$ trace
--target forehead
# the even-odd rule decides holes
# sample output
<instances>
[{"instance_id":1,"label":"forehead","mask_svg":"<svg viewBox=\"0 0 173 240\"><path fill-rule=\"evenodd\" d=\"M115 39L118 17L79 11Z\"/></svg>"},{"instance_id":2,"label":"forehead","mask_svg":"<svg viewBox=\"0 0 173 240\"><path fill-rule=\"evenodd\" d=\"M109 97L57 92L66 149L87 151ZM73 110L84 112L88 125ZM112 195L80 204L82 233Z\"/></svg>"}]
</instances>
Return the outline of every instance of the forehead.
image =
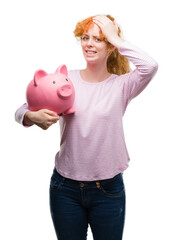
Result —
<instances>
[{"instance_id":1,"label":"forehead","mask_svg":"<svg viewBox=\"0 0 173 240\"><path fill-rule=\"evenodd\" d=\"M100 29L95 23L92 28L91 26L88 30L89 31L84 31L83 34L92 35L99 36L100 35L99 31L100 33Z\"/></svg>"}]
</instances>

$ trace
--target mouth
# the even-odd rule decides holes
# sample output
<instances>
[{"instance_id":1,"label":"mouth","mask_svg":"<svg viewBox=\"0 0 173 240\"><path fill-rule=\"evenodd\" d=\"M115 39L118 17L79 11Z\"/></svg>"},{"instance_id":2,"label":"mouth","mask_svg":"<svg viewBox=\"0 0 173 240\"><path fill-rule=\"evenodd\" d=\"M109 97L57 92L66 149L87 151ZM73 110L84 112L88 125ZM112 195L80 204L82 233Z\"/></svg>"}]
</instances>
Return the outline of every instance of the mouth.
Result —
<instances>
[{"instance_id":1,"label":"mouth","mask_svg":"<svg viewBox=\"0 0 173 240\"><path fill-rule=\"evenodd\" d=\"M86 50L84 51L88 54L94 54L98 52L90 50Z\"/></svg>"}]
</instances>

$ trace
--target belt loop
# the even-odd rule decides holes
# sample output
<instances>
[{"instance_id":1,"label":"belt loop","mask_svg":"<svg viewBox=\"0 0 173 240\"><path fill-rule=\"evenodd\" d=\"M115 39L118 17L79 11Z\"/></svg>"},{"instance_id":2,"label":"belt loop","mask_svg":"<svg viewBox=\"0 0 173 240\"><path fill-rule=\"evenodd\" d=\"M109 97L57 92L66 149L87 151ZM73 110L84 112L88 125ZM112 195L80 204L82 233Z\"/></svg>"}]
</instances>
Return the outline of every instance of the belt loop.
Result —
<instances>
[{"instance_id":1,"label":"belt loop","mask_svg":"<svg viewBox=\"0 0 173 240\"><path fill-rule=\"evenodd\" d=\"M98 188L100 188L100 182L96 182L97 189Z\"/></svg>"}]
</instances>

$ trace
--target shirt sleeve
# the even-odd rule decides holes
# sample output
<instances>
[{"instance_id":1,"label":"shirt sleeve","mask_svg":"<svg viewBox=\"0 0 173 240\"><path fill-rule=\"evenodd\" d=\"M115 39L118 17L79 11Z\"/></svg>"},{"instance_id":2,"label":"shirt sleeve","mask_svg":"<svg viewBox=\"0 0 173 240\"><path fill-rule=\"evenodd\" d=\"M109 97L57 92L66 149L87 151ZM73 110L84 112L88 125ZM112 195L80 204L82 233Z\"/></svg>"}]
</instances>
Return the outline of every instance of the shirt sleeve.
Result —
<instances>
[{"instance_id":1,"label":"shirt sleeve","mask_svg":"<svg viewBox=\"0 0 173 240\"><path fill-rule=\"evenodd\" d=\"M26 103L24 104L16 110L15 115L15 119L17 123L18 121L18 123L23 125L25 127L29 127L32 125L27 125L23 123L25 113L28 111L30 111L28 107L28 104Z\"/></svg>"},{"instance_id":2,"label":"shirt sleeve","mask_svg":"<svg viewBox=\"0 0 173 240\"><path fill-rule=\"evenodd\" d=\"M123 42L122 42L118 49L120 54L124 56L135 65L135 69L129 73L128 73L121 75L121 84L123 93L124 109L124 113L128 104L131 100L137 96L144 90L156 73L158 69L158 63L151 57L145 52L130 42L129 41L125 41Z\"/></svg>"}]
</instances>

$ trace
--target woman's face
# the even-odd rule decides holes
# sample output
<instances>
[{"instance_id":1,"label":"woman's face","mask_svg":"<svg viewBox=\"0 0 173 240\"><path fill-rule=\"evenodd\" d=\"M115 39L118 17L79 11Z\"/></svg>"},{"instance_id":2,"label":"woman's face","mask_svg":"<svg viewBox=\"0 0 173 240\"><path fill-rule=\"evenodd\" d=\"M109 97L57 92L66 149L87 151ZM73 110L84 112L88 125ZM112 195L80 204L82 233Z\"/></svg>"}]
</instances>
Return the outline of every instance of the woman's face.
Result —
<instances>
[{"instance_id":1,"label":"woman's face","mask_svg":"<svg viewBox=\"0 0 173 240\"><path fill-rule=\"evenodd\" d=\"M108 54L107 45L105 41L100 40L99 35L99 27L95 24L94 23L94 27L89 29L88 32L84 32L81 38L81 45L83 53L85 59L88 63L105 62L107 61Z\"/></svg>"}]
</instances>

